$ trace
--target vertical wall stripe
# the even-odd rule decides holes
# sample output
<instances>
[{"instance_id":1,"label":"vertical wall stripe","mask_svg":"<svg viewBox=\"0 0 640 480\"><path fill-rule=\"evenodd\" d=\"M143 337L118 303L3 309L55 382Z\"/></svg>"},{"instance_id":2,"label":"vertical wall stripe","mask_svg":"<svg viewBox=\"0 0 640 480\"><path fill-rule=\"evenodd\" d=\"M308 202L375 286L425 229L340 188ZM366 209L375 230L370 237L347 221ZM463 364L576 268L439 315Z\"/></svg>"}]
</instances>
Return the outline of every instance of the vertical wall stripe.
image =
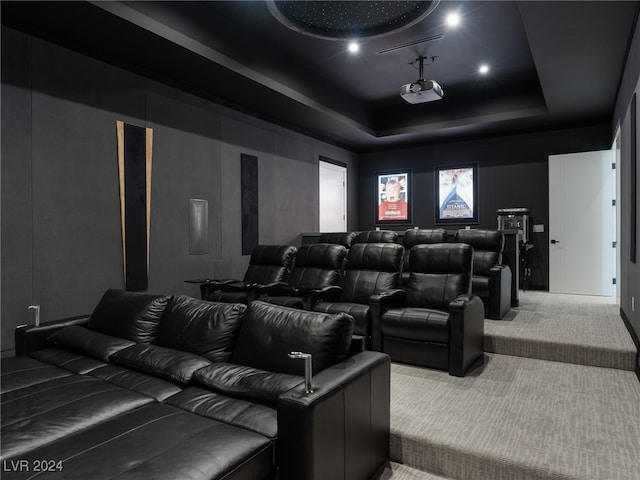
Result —
<instances>
[{"instance_id":1,"label":"vertical wall stripe","mask_svg":"<svg viewBox=\"0 0 640 480\"><path fill-rule=\"evenodd\" d=\"M149 245L151 193L152 155L152 130L117 122L118 150L118 164L120 191L124 279L125 289L132 291L146 290L148 283Z\"/></svg>"},{"instance_id":2,"label":"vertical wall stripe","mask_svg":"<svg viewBox=\"0 0 640 480\"><path fill-rule=\"evenodd\" d=\"M637 95L634 93L630 107L630 129L631 133L630 138L630 214L630 261L635 264L637 260L637 169L637 165L638 161L637 156Z\"/></svg>"},{"instance_id":3,"label":"vertical wall stripe","mask_svg":"<svg viewBox=\"0 0 640 480\"><path fill-rule=\"evenodd\" d=\"M242 223L242 255L250 255L259 242L258 186L258 158L250 155L241 154L241 201Z\"/></svg>"}]
</instances>

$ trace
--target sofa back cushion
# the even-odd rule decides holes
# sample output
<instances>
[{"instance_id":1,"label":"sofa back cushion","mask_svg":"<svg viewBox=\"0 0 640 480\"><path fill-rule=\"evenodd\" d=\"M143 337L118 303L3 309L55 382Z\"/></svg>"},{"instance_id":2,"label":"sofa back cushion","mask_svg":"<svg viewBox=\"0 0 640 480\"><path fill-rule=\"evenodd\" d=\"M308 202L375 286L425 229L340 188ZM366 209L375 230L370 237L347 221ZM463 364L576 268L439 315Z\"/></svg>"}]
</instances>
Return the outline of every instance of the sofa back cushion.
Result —
<instances>
[{"instance_id":1,"label":"sofa back cushion","mask_svg":"<svg viewBox=\"0 0 640 480\"><path fill-rule=\"evenodd\" d=\"M137 343L149 343L154 339L158 322L164 311L168 300L168 296L135 293L116 289L109 289L104 294L88 320L87 327L92 330L108 335L127 339Z\"/></svg>"},{"instance_id":2,"label":"sofa back cushion","mask_svg":"<svg viewBox=\"0 0 640 480\"><path fill-rule=\"evenodd\" d=\"M126 339L103 334L78 325L71 325L56 331L48 338L49 342L57 346L74 350L92 356L105 362L109 362L109 357L119 350L135 345L133 341Z\"/></svg>"},{"instance_id":3,"label":"sofa back cushion","mask_svg":"<svg viewBox=\"0 0 640 480\"><path fill-rule=\"evenodd\" d=\"M180 295L171 297L160 320L154 344L165 347L198 354L215 362L229 362L241 320L247 306L240 304L211 302Z\"/></svg>"},{"instance_id":4,"label":"sofa back cushion","mask_svg":"<svg viewBox=\"0 0 640 480\"><path fill-rule=\"evenodd\" d=\"M288 354L294 350L313 355L313 373L318 372L343 360L348 353L354 326L353 317L345 313L333 314L306 311L273 305L259 301L250 302L245 318L242 323L231 363L248 366L272 372L283 373L294 375L304 375L304 361L289 359Z\"/></svg>"}]
</instances>

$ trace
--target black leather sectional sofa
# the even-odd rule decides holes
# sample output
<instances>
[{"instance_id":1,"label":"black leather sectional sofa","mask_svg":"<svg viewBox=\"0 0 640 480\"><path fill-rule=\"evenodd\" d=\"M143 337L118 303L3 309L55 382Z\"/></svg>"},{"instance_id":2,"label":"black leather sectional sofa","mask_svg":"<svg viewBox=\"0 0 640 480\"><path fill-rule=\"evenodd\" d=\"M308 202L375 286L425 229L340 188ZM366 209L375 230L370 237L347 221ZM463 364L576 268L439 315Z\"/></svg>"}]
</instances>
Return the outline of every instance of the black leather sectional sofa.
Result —
<instances>
[{"instance_id":1,"label":"black leather sectional sofa","mask_svg":"<svg viewBox=\"0 0 640 480\"><path fill-rule=\"evenodd\" d=\"M257 301L249 305L213 303L184 296L155 296L108 289L90 317L19 328L16 333L17 357L2 359L2 478L7 479L27 478L106 479L362 480L371 478L387 461L389 445L390 358L385 354L367 351L351 352L353 320L349 315L301 311ZM312 393L305 392L304 361L288 357L291 350L312 354Z\"/></svg>"}]
</instances>

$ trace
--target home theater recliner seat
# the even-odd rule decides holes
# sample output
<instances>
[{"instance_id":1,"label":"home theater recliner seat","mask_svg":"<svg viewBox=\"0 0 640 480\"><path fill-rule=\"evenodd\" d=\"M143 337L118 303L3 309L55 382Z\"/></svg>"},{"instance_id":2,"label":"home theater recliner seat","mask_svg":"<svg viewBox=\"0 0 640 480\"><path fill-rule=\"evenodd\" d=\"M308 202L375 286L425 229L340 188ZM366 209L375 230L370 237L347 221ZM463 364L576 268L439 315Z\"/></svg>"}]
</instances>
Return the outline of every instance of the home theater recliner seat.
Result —
<instances>
[{"instance_id":1,"label":"home theater recliner seat","mask_svg":"<svg viewBox=\"0 0 640 480\"><path fill-rule=\"evenodd\" d=\"M478 296L471 294L472 256L473 252L471 245L456 243L414 245L410 259L410 277L406 288L386 294L391 298L388 307L373 308L372 349L391 354L392 361L445 370L454 376L463 376L470 370L483 362L484 348L484 319L482 302Z\"/></svg>"},{"instance_id":2,"label":"home theater recliner seat","mask_svg":"<svg viewBox=\"0 0 640 480\"><path fill-rule=\"evenodd\" d=\"M47 465L51 478L80 479L142 478L167 479L317 480L332 479L356 480L370 477L387 461L389 444L389 356L371 351L348 355L354 320L347 314L332 315L297 310L256 301L249 305L217 303L181 296L153 296L108 289L90 317L19 328L16 332L17 357L2 359L2 457L5 467L3 479L25 478L33 474L19 467L32 468L39 459L57 460ZM304 361L288 358L293 349L313 355L313 392L305 393Z\"/></svg>"},{"instance_id":3,"label":"home theater recliner seat","mask_svg":"<svg viewBox=\"0 0 640 480\"><path fill-rule=\"evenodd\" d=\"M511 309L511 291L512 273L510 267L502 264L502 255L504 247L504 235L501 231L478 229L460 229L455 234L454 241L468 244L473 247L473 265L472 292L480 297L484 303L485 316L490 319L501 320Z\"/></svg>"},{"instance_id":4,"label":"home theater recliner seat","mask_svg":"<svg viewBox=\"0 0 640 480\"><path fill-rule=\"evenodd\" d=\"M336 244L324 243L304 244L299 247L295 257L294 265L287 281L265 286L257 287L255 291L255 297L261 301L289 307L311 309L310 305L305 305L304 299L310 298L307 292L337 285L340 280L347 251L346 247Z\"/></svg>"},{"instance_id":5,"label":"home theater recliner seat","mask_svg":"<svg viewBox=\"0 0 640 480\"><path fill-rule=\"evenodd\" d=\"M208 280L200 285L202 299L209 301L246 304L255 299L256 289L262 286L284 282L288 279L297 251L296 247L288 245L258 245L252 251L249 264L242 280L235 279L213 280Z\"/></svg>"}]
</instances>

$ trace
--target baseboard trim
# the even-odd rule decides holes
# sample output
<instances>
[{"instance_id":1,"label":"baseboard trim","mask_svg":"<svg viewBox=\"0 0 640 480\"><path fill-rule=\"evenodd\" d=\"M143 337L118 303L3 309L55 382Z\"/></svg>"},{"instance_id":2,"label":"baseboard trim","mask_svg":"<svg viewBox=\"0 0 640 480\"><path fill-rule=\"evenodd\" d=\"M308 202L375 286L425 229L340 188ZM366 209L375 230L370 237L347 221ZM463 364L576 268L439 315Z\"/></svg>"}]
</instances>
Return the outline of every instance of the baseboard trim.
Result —
<instances>
[{"instance_id":1,"label":"baseboard trim","mask_svg":"<svg viewBox=\"0 0 640 480\"><path fill-rule=\"evenodd\" d=\"M623 309L620 307L620 315L636 347L637 351L636 364L635 368L635 372L639 382L640 382L640 340L637 335Z\"/></svg>"}]
</instances>

